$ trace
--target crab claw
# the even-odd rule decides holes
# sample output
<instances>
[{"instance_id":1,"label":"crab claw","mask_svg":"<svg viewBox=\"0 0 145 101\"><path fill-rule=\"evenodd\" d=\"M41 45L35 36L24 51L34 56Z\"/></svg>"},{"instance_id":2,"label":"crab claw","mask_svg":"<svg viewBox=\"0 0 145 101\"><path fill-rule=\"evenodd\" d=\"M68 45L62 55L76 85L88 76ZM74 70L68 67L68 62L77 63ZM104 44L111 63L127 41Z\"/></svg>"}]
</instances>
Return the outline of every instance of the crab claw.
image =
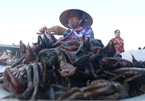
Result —
<instances>
[{"instance_id":1,"label":"crab claw","mask_svg":"<svg viewBox=\"0 0 145 101\"><path fill-rule=\"evenodd\" d=\"M10 92L15 93L21 93L26 89L26 85L23 81L23 80L18 79L14 77L14 76L9 69L10 68L6 68L6 70L4 72L4 89L5 89Z\"/></svg>"},{"instance_id":2,"label":"crab claw","mask_svg":"<svg viewBox=\"0 0 145 101\"><path fill-rule=\"evenodd\" d=\"M33 52L37 53L36 54L41 50L38 44L39 43L32 43L33 45L31 48Z\"/></svg>"},{"instance_id":3,"label":"crab claw","mask_svg":"<svg viewBox=\"0 0 145 101\"><path fill-rule=\"evenodd\" d=\"M66 65L60 67L60 70L58 70L62 77L68 77L73 75L76 71L76 67L75 67L72 65L68 63L66 63Z\"/></svg>"},{"instance_id":4,"label":"crab claw","mask_svg":"<svg viewBox=\"0 0 145 101\"><path fill-rule=\"evenodd\" d=\"M123 67L132 67L133 66L132 62L129 61L121 58L116 58L108 57L105 57L101 58L101 60L99 62L104 68L109 69L113 69Z\"/></svg>"},{"instance_id":5,"label":"crab claw","mask_svg":"<svg viewBox=\"0 0 145 101\"><path fill-rule=\"evenodd\" d=\"M145 62L141 60L137 61L133 55L131 53L132 57L132 62L134 67L145 68Z\"/></svg>"},{"instance_id":6,"label":"crab claw","mask_svg":"<svg viewBox=\"0 0 145 101\"><path fill-rule=\"evenodd\" d=\"M113 57L114 56L116 52L115 45L117 43L113 43L113 41L110 41L105 48L106 50L107 56Z\"/></svg>"},{"instance_id":7,"label":"crab claw","mask_svg":"<svg viewBox=\"0 0 145 101\"><path fill-rule=\"evenodd\" d=\"M38 37L38 45L42 50L45 46L44 41L40 35Z\"/></svg>"},{"instance_id":8,"label":"crab claw","mask_svg":"<svg viewBox=\"0 0 145 101\"><path fill-rule=\"evenodd\" d=\"M25 58L27 61L31 61L35 60L36 57L29 44L28 42L28 45L26 53L24 54Z\"/></svg>"},{"instance_id":9,"label":"crab claw","mask_svg":"<svg viewBox=\"0 0 145 101\"><path fill-rule=\"evenodd\" d=\"M20 46L20 49L19 49L21 53L26 53L26 46L20 39L20 44L19 42Z\"/></svg>"},{"instance_id":10,"label":"crab claw","mask_svg":"<svg viewBox=\"0 0 145 101\"><path fill-rule=\"evenodd\" d=\"M132 63L138 62L137 61L133 55L131 53L132 59Z\"/></svg>"},{"instance_id":11,"label":"crab claw","mask_svg":"<svg viewBox=\"0 0 145 101\"><path fill-rule=\"evenodd\" d=\"M49 35L44 34L44 38L43 38L45 46L45 48L47 48L52 47L53 43L51 39L52 38L48 38Z\"/></svg>"}]
</instances>

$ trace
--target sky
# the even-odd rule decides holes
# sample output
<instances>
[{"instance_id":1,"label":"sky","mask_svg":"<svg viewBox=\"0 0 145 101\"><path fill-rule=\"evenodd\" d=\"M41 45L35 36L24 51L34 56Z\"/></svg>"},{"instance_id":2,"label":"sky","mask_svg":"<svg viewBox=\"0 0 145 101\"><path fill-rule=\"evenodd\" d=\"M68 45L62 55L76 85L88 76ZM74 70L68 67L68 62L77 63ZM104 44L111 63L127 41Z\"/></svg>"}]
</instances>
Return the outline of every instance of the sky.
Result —
<instances>
[{"instance_id":1,"label":"sky","mask_svg":"<svg viewBox=\"0 0 145 101\"><path fill-rule=\"evenodd\" d=\"M64 27L59 21L59 17L60 15L64 10L76 8L74 9L80 9L85 11L91 15L93 19L93 23L92 27L94 32L95 38L98 39L102 40L103 44L107 46L108 41L115 37L114 34L114 30L119 29L121 32L121 37L123 38L125 51L130 50L137 50L139 46L140 47L144 48L145 44L145 36L144 38L145 30L145 0L0 0L0 44L13 44L11 43L19 44L20 39L21 40L26 44L34 42L36 42L38 37L37 33L41 27L45 26L49 28L50 27L57 25ZM56 36L58 38L62 36Z\"/></svg>"}]
</instances>

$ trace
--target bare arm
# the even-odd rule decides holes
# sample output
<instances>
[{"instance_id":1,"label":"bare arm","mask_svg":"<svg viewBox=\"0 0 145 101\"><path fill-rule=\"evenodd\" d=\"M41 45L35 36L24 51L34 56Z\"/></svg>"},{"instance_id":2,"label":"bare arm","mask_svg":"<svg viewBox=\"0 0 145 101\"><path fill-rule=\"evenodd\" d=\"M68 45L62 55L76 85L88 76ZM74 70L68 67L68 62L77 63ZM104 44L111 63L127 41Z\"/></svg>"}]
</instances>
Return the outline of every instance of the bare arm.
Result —
<instances>
[{"instance_id":1,"label":"bare arm","mask_svg":"<svg viewBox=\"0 0 145 101\"><path fill-rule=\"evenodd\" d=\"M64 28L59 26L55 26L48 28L44 26L45 27L43 27L38 31L42 32L37 34L42 34L46 31L44 30L47 29L47 32L51 35L62 35L68 30Z\"/></svg>"}]
</instances>

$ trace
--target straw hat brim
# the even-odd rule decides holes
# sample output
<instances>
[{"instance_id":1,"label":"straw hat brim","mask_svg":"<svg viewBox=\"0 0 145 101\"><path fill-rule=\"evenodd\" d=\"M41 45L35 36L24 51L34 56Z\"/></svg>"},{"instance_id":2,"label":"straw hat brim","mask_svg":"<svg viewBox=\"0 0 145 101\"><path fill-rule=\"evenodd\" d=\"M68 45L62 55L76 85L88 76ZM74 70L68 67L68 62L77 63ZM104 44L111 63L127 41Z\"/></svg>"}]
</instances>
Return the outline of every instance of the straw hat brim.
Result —
<instances>
[{"instance_id":1,"label":"straw hat brim","mask_svg":"<svg viewBox=\"0 0 145 101\"><path fill-rule=\"evenodd\" d=\"M74 10L81 12L86 16L87 20L87 21L84 22L82 27L89 26L91 26L93 24L93 20L91 16L86 12L82 10L76 9L70 9L66 10L60 14L60 15L59 19L62 25L68 28L70 28L67 24L69 17L68 19L68 15L69 11Z\"/></svg>"}]
</instances>

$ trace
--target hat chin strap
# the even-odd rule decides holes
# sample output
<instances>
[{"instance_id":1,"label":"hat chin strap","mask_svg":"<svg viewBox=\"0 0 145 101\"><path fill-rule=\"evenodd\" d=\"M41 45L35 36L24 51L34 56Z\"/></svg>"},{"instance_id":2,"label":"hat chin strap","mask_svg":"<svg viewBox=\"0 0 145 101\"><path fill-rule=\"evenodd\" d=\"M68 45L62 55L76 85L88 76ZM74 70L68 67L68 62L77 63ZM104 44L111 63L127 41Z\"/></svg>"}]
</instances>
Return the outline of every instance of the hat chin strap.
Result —
<instances>
[{"instance_id":1,"label":"hat chin strap","mask_svg":"<svg viewBox=\"0 0 145 101\"><path fill-rule=\"evenodd\" d=\"M85 22L89 20L87 20L85 15L82 15L84 16L80 19L82 20L79 20L79 22L72 24L68 24L69 27L73 29L77 28L84 20Z\"/></svg>"}]
</instances>

